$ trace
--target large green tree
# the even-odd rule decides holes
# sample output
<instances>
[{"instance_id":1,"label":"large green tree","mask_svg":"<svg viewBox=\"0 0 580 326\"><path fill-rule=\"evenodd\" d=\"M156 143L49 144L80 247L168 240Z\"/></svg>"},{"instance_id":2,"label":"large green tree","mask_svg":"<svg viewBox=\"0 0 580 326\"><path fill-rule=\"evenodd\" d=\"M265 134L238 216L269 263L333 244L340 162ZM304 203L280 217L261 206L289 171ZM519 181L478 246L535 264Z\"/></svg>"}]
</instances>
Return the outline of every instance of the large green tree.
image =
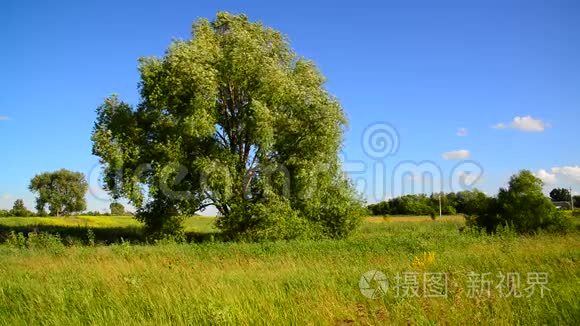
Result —
<instances>
[{"instance_id":1,"label":"large green tree","mask_svg":"<svg viewBox=\"0 0 580 326\"><path fill-rule=\"evenodd\" d=\"M85 177L82 173L63 169L53 172L46 172L35 176L30 183L29 188L32 192L37 194L36 205L39 214L43 214L47 205L51 216L59 216L82 211L86 209L86 202L85 197L88 187Z\"/></svg>"},{"instance_id":2,"label":"large green tree","mask_svg":"<svg viewBox=\"0 0 580 326\"><path fill-rule=\"evenodd\" d=\"M249 21L246 16L219 13L213 22L203 19L194 23L192 40L173 42L162 58L144 58L139 61L141 102L135 109L112 95L97 110L98 115L93 134L93 153L102 159L105 185L115 198L126 197L138 210L137 218L145 222L150 232L171 232L170 227L179 225L178 214L191 214L213 204L219 212L218 226L227 234L234 237L261 238L288 238L322 235L340 237L347 235L358 224L361 205L349 181L342 172L337 154L340 148L346 119L339 102L324 89L325 80L313 63L295 54L282 34L259 23Z\"/></svg>"}]
</instances>

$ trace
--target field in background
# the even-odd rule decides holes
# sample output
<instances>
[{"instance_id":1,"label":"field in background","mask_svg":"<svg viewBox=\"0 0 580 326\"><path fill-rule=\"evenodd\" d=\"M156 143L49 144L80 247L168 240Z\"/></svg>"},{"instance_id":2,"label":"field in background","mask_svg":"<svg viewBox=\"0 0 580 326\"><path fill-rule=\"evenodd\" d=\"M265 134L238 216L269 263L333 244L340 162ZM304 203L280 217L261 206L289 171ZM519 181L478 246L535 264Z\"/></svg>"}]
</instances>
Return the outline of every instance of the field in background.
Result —
<instances>
[{"instance_id":1,"label":"field in background","mask_svg":"<svg viewBox=\"0 0 580 326\"><path fill-rule=\"evenodd\" d=\"M73 216L71 217L25 217L27 218L18 217L0 218L0 227L4 226L11 227L48 226L83 227L84 228L108 228L131 227L139 228L144 225L138 221L132 216ZM186 231L206 232L215 231L213 225L214 217L193 216L186 219L185 224Z\"/></svg>"},{"instance_id":2,"label":"field in background","mask_svg":"<svg viewBox=\"0 0 580 326\"><path fill-rule=\"evenodd\" d=\"M432 222L433 220L428 216L387 216L383 217L377 216L366 217L366 221L371 222L377 223L388 222ZM461 215L451 215L449 216L436 217L436 221L449 222L464 222L465 218Z\"/></svg>"},{"instance_id":3,"label":"field in background","mask_svg":"<svg viewBox=\"0 0 580 326\"><path fill-rule=\"evenodd\" d=\"M445 324L578 324L580 305L578 298L580 287L580 234L576 232L563 236L545 234L527 237L506 233L499 236L459 232L463 222L456 216L435 221L422 217L392 217L386 219L369 217L357 234L347 240L299 241L268 243L227 243L206 241L198 244L163 243L153 246L124 243L107 246L67 246L49 241L42 246L20 248L6 244L0 245L0 325L35 324L286 324L421 324L438 322ZM504 297L494 288L485 296L469 297L468 272L487 273L520 273L523 287L528 272L544 272L549 274L548 290L543 298L538 294L530 297ZM395 275L404 272L439 272L448 274L448 297L434 298L395 295ZM368 270L380 270L388 277L390 286L386 295L376 299L368 299L360 293L359 279ZM97 231L115 230L120 225L130 228L140 228L131 218L81 217L74 219L61 219L53 223L83 223ZM196 217L187 221L188 229L211 231L211 218ZM31 220L0 219L0 225L25 222L46 223L51 219Z\"/></svg>"},{"instance_id":4,"label":"field in background","mask_svg":"<svg viewBox=\"0 0 580 326\"><path fill-rule=\"evenodd\" d=\"M0 218L0 226L20 226L43 225L52 225L78 227L88 227L92 228L99 227L142 227L142 223L138 222L133 216L73 216L71 217L26 217L28 218L16 217ZM185 221L185 228L189 231L215 231L212 225L214 218L203 216L188 217ZM433 220L428 216L387 216L385 217L371 216L365 219L369 222L429 222ZM463 216L459 215L444 216L441 218L437 217L437 221L449 221L460 222L464 220Z\"/></svg>"},{"instance_id":5,"label":"field in background","mask_svg":"<svg viewBox=\"0 0 580 326\"><path fill-rule=\"evenodd\" d=\"M4 241L11 232L26 234L33 232L59 234L66 242L73 243L86 242L89 230L94 234L96 242L100 244L109 244L123 242L139 243L144 241L143 224L131 216L72 216L68 217L16 217L0 218L0 243ZM184 224L186 235L190 241L201 242L210 239L212 235L218 237L219 233L214 224L216 217L194 216L185 219ZM365 222L372 223L423 222L433 222L429 216L399 216L377 217L366 217ZM464 223L463 215L437 217L438 222Z\"/></svg>"},{"instance_id":6,"label":"field in background","mask_svg":"<svg viewBox=\"0 0 580 326\"><path fill-rule=\"evenodd\" d=\"M66 243L74 244L87 242L90 231L98 244L108 244L124 242L140 243L144 241L143 224L131 216L72 216L70 217L16 217L0 218L0 244L13 232L25 234L32 232L59 234ZM211 235L218 233L214 226L215 217L194 216L186 218L184 224L187 237L190 241L203 241Z\"/></svg>"}]
</instances>

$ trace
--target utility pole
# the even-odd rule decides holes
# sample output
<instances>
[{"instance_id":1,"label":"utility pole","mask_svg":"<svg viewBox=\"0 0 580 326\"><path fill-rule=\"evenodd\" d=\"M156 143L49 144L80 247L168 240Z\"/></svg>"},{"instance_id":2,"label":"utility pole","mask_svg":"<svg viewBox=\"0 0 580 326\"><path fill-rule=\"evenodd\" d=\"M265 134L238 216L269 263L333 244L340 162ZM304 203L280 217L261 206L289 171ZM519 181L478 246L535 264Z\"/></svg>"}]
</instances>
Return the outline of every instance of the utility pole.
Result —
<instances>
[{"instance_id":1,"label":"utility pole","mask_svg":"<svg viewBox=\"0 0 580 326\"><path fill-rule=\"evenodd\" d=\"M569 190L570 196L570 205L572 212L574 209L574 205L573 196L572 189L570 186Z\"/></svg>"}]
</instances>

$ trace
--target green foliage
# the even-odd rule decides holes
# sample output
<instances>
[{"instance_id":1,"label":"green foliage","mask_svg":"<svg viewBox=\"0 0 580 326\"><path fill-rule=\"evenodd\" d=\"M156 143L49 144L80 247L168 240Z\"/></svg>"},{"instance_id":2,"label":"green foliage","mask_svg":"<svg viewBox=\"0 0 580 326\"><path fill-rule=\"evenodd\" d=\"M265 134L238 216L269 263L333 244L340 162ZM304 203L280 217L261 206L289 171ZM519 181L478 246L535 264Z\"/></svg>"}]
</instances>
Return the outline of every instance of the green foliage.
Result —
<instances>
[{"instance_id":1,"label":"green foliage","mask_svg":"<svg viewBox=\"0 0 580 326\"><path fill-rule=\"evenodd\" d=\"M429 197L423 194L417 195L406 195L399 197L393 198L389 200L369 205L368 208L372 213L374 215L430 215L433 213L439 216L439 195L434 194ZM449 198L450 195L456 195L452 193L447 195L441 195L441 206L442 214L447 215L454 215L458 213L452 202Z\"/></svg>"},{"instance_id":2,"label":"green foliage","mask_svg":"<svg viewBox=\"0 0 580 326\"><path fill-rule=\"evenodd\" d=\"M376 216L383 215L387 215L391 212L390 208L389 201L382 201L375 204L371 204L367 206L367 208L370 212L371 214Z\"/></svg>"},{"instance_id":3,"label":"green foliage","mask_svg":"<svg viewBox=\"0 0 580 326\"><path fill-rule=\"evenodd\" d=\"M97 211L85 211L87 212L83 212L82 215L89 216L111 216L111 214L106 212L104 213Z\"/></svg>"},{"instance_id":4,"label":"green foliage","mask_svg":"<svg viewBox=\"0 0 580 326\"><path fill-rule=\"evenodd\" d=\"M338 158L346 118L340 105L324 88L324 79L313 63L295 54L282 34L259 23L252 22L245 16L219 13L215 21L199 20L193 26L192 40L173 42L162 58L144 58L139 61L141 103L135 109L112 95L97 110L97 118L92 137L94 154L100 157L103 165L105 186L115 198L125 197L138 209L137 218L145 223L151 233L179 232L178 215L192 214L213 204L220 213L219 227L233 237L279 239L307 236L322 232L316 236L345 237L354 229L360 220L360 202L342 173Z\"/></svg>"},{"instance_id":5,"label":"green foliage","mask_svg":"<svg viewBox=\"0 0 580 326\"><path fill-rule=\"evenodd\" d=\"M47 250L52 253L56 254L60 254L64 252L65 247L59 235L58 234L54 235L46 233L29 232L26 236L22 233L11 232L7 238L5 242L8 246L16 248L26 248L34 250Z\"/></svg>"},{"instance_id":6,"label":"green foliage","mask_svg":"<svg viewBox=\"0 0 580 326\"><path fill-rule=\"evenodd\" d=\"M11 216L10 211L6 210L0 209L0 218L3 217L7 217Z\"/></svg>"},{"instance_id":7,"label":"green foliage","mask_svg":"<svg viewBox=\"0 0 580 326\"><path fill-rule=\"evenodd\" d=\"M26 238L23 233L17 233L13 231L9 233L9 234L5 241L6 244L11 247L20 248L25 248L26 246Z\"/></svg>"},{"instance_id":8,"label":"green foliage","mask_svg":"<svg viewBox=\"0 0 580 326\"><path fill-rule=\"evenodd\" d=\"M488 196L484 193L476 189L472 191L465 191L457 192L454 196L450 196L450 200L452 200L454 204L453 205L458 213L461 213L470 216L474 215L483 210L489 204L488 200L489 200Z\"/></svg>"},{"instance_id":9,"label":"green foliage","mask_svg":"<svg viewBox=\"0 0 580 326\"><path fill-rule=\"evenodd\" d=\"M570 201L571 198L569 190L564 188L553 188L549 194L552 201L559 202L565 202Z\"/></svg>"},{"instance_id":10,"label":"green foliage","mask_svg":"<svg viewBox=\"0 0 580 326\"><path fill-rule=\"evenodd\" d=\"M145 228L149 241L161 240L167 236L175 236L179 238L183 236L183 220L184 216L179 214L179 213L169 200L157 200L149 202L137 215L136 218L145 224Z\"/></svg>"},{"instance_id":11,"label":"green foliage","mask_svg":"<svg viewBox=\"0 0 580 326\"><path fill-rule=\"evenodd\" d=\"M424 215L439 214L439 196L434 194L429 197L425 195L407 195L374 204L366 206L372 215ZM448 193L441 196L441 209L443 215L448 215L463 214L467 216L472 216L482 211L483 207L487 207L488 203L488 197L481 191L476 189L468 192L468 190L455 193Z\"/></svg>"},{"instance_id":12,"label":"green foliage","mask_svg":"<svg viewBox=\"0 0 580 326\"><path fill-rule=\"evenodd\" d=\"M63 169L53 172L46 172L35 176L30 183L29 188L32 192L37 194L36 205L37 211L41 214L44 212L47 205L52 216L68 215L69 214L82 211L86 209L85 194L88 188L88 185L83 174L79 172L75 172Z\"/></svg>"},{"instance_id":13,"label":"green foliage","mask_svg":"<svg viewBox=\"0 0 580 326\"><path fill-rule=\"evenodd\" d=\"M34 214L31 212L26 208L22 199L17 199L14 203L12 210L10 210L9 214L10 216L21 217L26 217L31 216Z\"/></svg>"},{"instance_id":14,"label":"green foliage","mask_svg":"<svg viewBox=\"0 0 580 326\"><path fill-rule=\"evenodd\" d=\"M95 234L93 230L91 229L87 229L87 242L89 246L94 246L95 244Z\"/></svg>"},{"instance_id":15,"label":"green foliage","mask_svg":"<svg viewBox=\"0 0 580 326\"><path fill-rule=\"evenodd\" d=\"M568 230L571 226L571 222L565 215L558 211L549 199L545 197L542 191L543 184L541 180L533 175L530 171L524 170L510 178L508 189L500 189L497 198L489 198L476 214L476 218L472 220L473 224L485 228L489 231L495 231L500 226L507 226L520 233L525 233L536 232L540 230L555 231L559 232Z\"/></svg>"},{"instance_id":16,"label":"green foliage","mask_svg":"<svg viewBox=\"0 0 580 326\"><path fill-rule=\"evenodd\" d=\"M477 205L470 209L470 214L465 214L466 221L466 225L472 228L480 228L488 232L495 232L500 225L503 227L506 226L506 221L502 221L497 198L487 196L478 201L477 200Z\"/></svg>"},{"instance_id":17,"label":"green foliage","mask_svg":"<svg viewBox=\"0 0 580 326\"><path fill-rule=\"evenodd\" d=\"M391 209L391 214L414 215L429 215L433 209L431 205L431 199L425 195L406 195L404 196L391 199L389 205Z\"/></svg>"},{"instance_id":18,"label":"green foliage","mask_svg":"<svg viewBox=\"0 0 580 326\"><path fill-rule=\"evenodd\" d=\"M114 202L109 205L110 210L110 214L114 216L121 216L125 214L125 209L123 205L117 202Z\"/></svg>"},{"instance_id":19,"label":"green foliage","mask_svg":"<svg viewBox=\"0 0 580 326\"><path fill-rule=\"evenodd\" d=\"M250 204L243 202L232 207L230 215L226 218L220 215L217 220L216 225L225 233L228 238L247 241L266 240L275 240L280 239L285 240L303 237L307 237L312 234L313 225L305 219L299 217L296 211L291 208L289 201L284 198L271 199L267 202L261 202L254 204Z\"/></svg>"}]
</instances>

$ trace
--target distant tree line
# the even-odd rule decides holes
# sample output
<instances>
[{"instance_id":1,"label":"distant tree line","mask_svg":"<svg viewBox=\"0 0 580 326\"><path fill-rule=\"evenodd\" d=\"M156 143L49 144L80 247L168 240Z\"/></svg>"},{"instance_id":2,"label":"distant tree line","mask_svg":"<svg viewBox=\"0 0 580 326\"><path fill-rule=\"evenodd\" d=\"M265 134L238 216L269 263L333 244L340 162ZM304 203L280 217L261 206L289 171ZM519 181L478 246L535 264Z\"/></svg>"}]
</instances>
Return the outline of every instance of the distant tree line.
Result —
<instances>
[{"instance_id":1,"label":"distant tree line","mask_svg":"<svg viewBox=\"0 0 580 326\"><path fill-rule=\"evenodd\" d=\"M478 190L453 193L441 195L441 203L443 214L450 214L460 213L465 215L468 225L482 228L490 232L496 231L498 227L509 227L520 233L526 233L535 232L541 229L551 231L565 231L571 227L571 220L552 203L571 196L567 189L554 189L550 194L551 198L546 197L542 192L543 182L530 171L524 170L511 177L508 188L501 188L497 196L491 197ZM439 198L438 193L430 196L422 195L407 195L367 206L372 215L434 215L439 209Z\"/></svg>"},{"instance_id":2,"label":"distant tree line","mask_svg":"<svg viewBox=\"0 0 580 326\"><path fill-rule=\"evenodd\" d=\"M414 195L406 195L394 198L367 206L372 215L439 215L439 201L441 201L441 210L442 214L447 215L462 214L471 215L477 210L480 203L488 197L484 193L478 190L466 191L448 193L434 194L428 196L424 194Z\"/></svg>"},{"instance_id":3,"label":"distant tree line","mask_svg":"<svg viewBox=\"0 0 580 326\"><path fill-rule=\"evenodd\" d=\"M17 199L14 203L12 209L8 210L0 209L0 217L44 217L51 216L45 211L33 212L26 208L22 199ZM76 212L77 215L92 216L133 216L134 212L126 211L124 206L119 203L113 203L109 206L110 210L108 212L90 211Z\"/></svg>"},{"instance_id":4,"label":"distant tree line","mask_svg":"<svg viewBox=\"0 0 580 326\"><path fill-rule=\"evenodd\" d=\"M25 217L32 216L35 214L26 208L22 199L18 199L14 202L12 210L0 210L0 217L6 217L10 216L19 217Z\"/></svg>"}]
</instances>

